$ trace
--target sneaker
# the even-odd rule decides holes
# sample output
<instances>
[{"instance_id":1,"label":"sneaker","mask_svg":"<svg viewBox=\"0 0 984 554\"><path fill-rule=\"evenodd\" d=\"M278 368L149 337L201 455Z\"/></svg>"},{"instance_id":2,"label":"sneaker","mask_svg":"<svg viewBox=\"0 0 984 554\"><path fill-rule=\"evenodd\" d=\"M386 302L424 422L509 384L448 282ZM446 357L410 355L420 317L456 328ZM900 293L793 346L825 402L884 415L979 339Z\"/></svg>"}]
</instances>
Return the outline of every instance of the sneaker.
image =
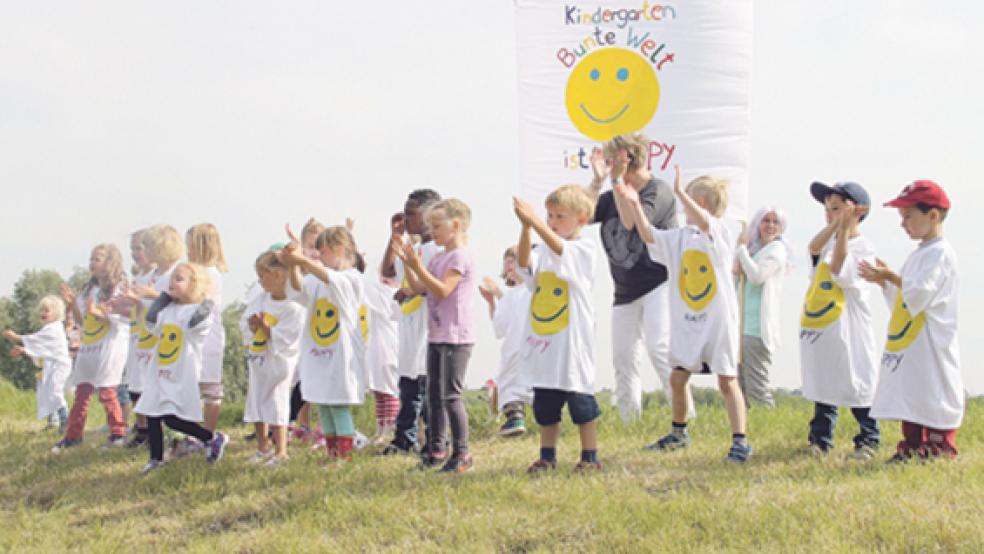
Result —
<instances>
[{"instance_id":1,"label":"sneaker","mask_svg":"<svg viewBox=\"0 0 984 554\"><path fill-rule=\"evenodd\" d=\"M146 475L150 473L155 470L159 469L166 463L162 460L150 459L141 470L142 474Z\"/></svg>"},{"instance_id":2,"label":"sneaker","mask_svg":"<svg viewBox=\"0 0 984 554\"><path fill-rule=\"evenodd\" d=\"M122 435L110 435L107 439L107 441L103 447L110 448L117 448L126 446L127 440L126 436Z\"/></svg>"},{"instance_id":3,"label":"sneaker","mask_svg":"<svg viewBox=\"0 0 984 554\"><path fill-rule=\"evenodd\" d=\"M826 458L829 454L832 447L814 443L810 445L810 453L813 457L818 458Z\"/></svg>"},{"instance_id":4,"label":"sneaker","mask_svg":"<svg viewBox=\"0 0 984 554\"><path fill-rule=\"evenodd\" d=\"M321 435L312 443L311 450L318 450L326 448L327 443L326 439L324 435Z\"/></svg>"},{"instance_id":5,"label":"sneaker","mask_svg":"<svg viewBox=\"0 0 984 554\"><path fill-rule=\"evenodd\" d=\"M688 434L679 435L672 432L653 443L645 447L646 450L667 451L671 451L687 447L690 444L691 440Z\"/></svg>"},{"instance_id":6,"label":"sneaker","mask_svg":"<svg viewBox=\"0 0 984 554\"><path fill-rule=\"evenodd\" d=\"M555 470L557 466L556 461L549 461L541 458L532 463L527 469L527 473L531 475L539 474L551 470Z\"/></svg>"},{"instance_id":7,"label":"sneaker","mask_svg":"<svg viewBox=\"0 0 984 554\"><path fill-rule=\"evenodd\" d=\"M286 463L290 458L286 456L271 456L264 465L266 467L277 467Z\"/></svg>"},{"instance_id":8,"label":"sneaker","mask_svg":"<svg viewBox=\"0 0 984 554\"><path fill-rule=\"evenodd\" d=\"M251 457L247 459L247 464L258 464L263 463L269 460L274 455L274 451L275 450L271 449L265 452L260 451L256 451Z\"/></svg>"},{"instance_id":9,"label":"sneaker","mask_svg":"<svg viewBox=\"0 0 984 554\"><path fill-rule=\"evenodd\" d=\"M174 439L171 444L171 458L176 458L181 457L203 450L206 446L200 441L192 437L186 437L184 440Z\"/></svg>"},{"instance_id":10,"label":"sneaker","mask_svg":"<svg viewBox=\"0 0 984 554\"><path fill-rule=\"evenodd\" d=\"M79 445L83 441L80 439L72 439L64 438L55 444L51 450L51 452L56 454L66 449Z\"/></svg>"},{"instance_id":11,"label":"sneaker","mask_svg":"<svg viewBox=\"0 0 984 554\"><path fill-rule=\"evenodd\" d=\"M368 446L370 441L368 437L362 433L356 430L353 440L353 446L355 450L360 450Z\"/></svg>"},{"instance_id":12,"label":"sneaker","mask_svg":"<svg viewBox=\"0 0 984 554\"><path fill-rule=\"evenodd\" d=\"M207 460L211 463L215 463L221 459L229 442L229 437L225 433L219 432L215 432L214 437L208 444L208 453Z\"/></svg>"},{"instance_id":13,"label":"sneaker","mask_svg":"<svg viewBox=\"0 0 984 554\"><path fill-rule=\"evenodd\" d=\"M421 460L417 467L420 470L428 470L444 464L448 457L447 453L445 452L434 454L435 453L426 452L421 456Z\"/></svg>"},{"instance_id":14,"label":"sneaker","mask_svg":"<svg viewBox=\"0 0 984 554\"><path fill-rule=\"evenodd\" d=\"M594 473L598 472L602 469L602 465L598 462L589 462L581 461L576 464L573 470L573 474L583 474Z\"/></svg>"},{"instance_id":15,"label":"sneaker","mask_svg":"<svg viewBox=\"0 0 984 554\"><path fill-rule=\"evenodd\" d=\"M248 434L244 437L244 440L249 441L251 441L256 440L257 436L256 432L255 431Z\"/></svg>"},{"instance_id":16,"label":"sneaker","mask_svg":"<svg viewBox=\"0 0 984 554\"><path fill-rule=\"evenodd\" d=\"M526 431L525 424L525 420L520 417L508 419L500 428L497 434L501 437L509 437L522 435Z\"/></svg>"},{"instance_id":17,"label":"sneaker","mask_svg":"<svg viewBox=\"0 0 984 554\"><path fill-rule=\"evenodd\" d=\"M389 456L401 454L410 454L411 450L406 448L402 448L396 444L391 441L384 449L376 455L383 456Z\"/></svg>"},{"instance_id":18,"label":"sneaker","mask_svg":"<svg viewBox=\"0 0 984 554\"><path fill-rule=\"evenodd\" d=\"M471 470L473 467L473 458L469 454L454 455L438 470L442 473L464 473Z\"/></svg>"},{"instance_id":19,"label":"sneaker","mask_svg":"<svg viewBox=\"0 0 984 554\"><path fill-rule=\"evenodd\" d=\"M733 443L728 452L726 457L726 461L737 463L744 463L751 456L753 449L750 443L745 443L743 444Z\"/></svg>"},{"instance_id":20,"label":"sneaker","mask_svg":"<svg viewBox=\"0 0 984 554\"><path fill-rule=\"evenodd\" d=\"M864 461L872 459L875 454L875 448L866 444L857 444L853 452L849 453L847 457L852 460Z\"/></svg>"},{"instance_id":21,"label":"sneaker","mask_svg":"<svg viewBox=\"0 0 984 554\"><path fill-rule=\"evenodd\" d=\"M147 443L148 439L148 435L146 433L142 434L138 433L131 437L129 441L125 445L126 448L134 448L138 447Z\"/></svg>"}]
</instances>

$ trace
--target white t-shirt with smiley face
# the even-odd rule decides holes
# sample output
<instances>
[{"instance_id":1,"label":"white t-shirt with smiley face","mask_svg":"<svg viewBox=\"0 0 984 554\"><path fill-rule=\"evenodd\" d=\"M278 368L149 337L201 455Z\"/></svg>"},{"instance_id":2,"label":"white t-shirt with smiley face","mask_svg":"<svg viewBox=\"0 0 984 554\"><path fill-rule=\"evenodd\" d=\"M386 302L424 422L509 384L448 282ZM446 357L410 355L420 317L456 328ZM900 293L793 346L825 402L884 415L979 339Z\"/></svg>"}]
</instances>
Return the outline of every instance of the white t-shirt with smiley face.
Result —
<instances>
[{"instance_id":1,"label":"white t-shirt with smiley face","mask_svg":"<svg viewBox=\"0 0 984 554\"><path fill-rule=\"evenodd\" d=\"M244 312L239 325L243 335L249 374L249 380L244 409L244 422L260 422L272 425L285 425L289 424L292 379L300 354L300 344L307 312L300 304L287 300L274 300L266 291L252 300ZM249 317L261 313L270 327L270 333L258 328L255 333L249 329Z\"/></svg>"},{"instance_id":2,"label":"white t-shirt with smiley face","mask_svg":"<svg viewBox=\"0 0 984 554\"><path fill-rule=\"evenodd\" d=\"M733 262L733 237L723 221L706 213L709 228L706 234L693 224L677 229L661 230L651 226L654 241L647 244L649 254L653 261L664 264L667 269L670 303L670 361L672 366L696 373L708 371L718 375L737 376L740 325L737 295L731 283L731 274Z\"/></svg>"},{"instance_id":3,"label":"white t-shirt with smiley face","mask_svg":"<svg viewBox=\"0 0 984 554\"><path fill-rule=\"evenodd\" d=\"M520 362L520 370L530 387L561 390L592 395L595 391L594 330L595 322L592 299L592 291L597 248L592 239L582 236L578 239L565 241L562 253L557 255L545 245L540 245L536 250L537 255L530 268L521 269L532 296L528 308L524 313L526 333Z\"/></svg>"},{"instance_id":4,"label":"white t-shirt with smiley face","mask_svg":"<svg viewBox=\"0 0 984 554\"><path fill-rule=\"evenodd\" d=\"M878 287L860 278L857 268L862 260L875 264L875 251L870 242L861 235L848 241L846 257L839 273L833 274L829 268L836 237L827 243L811 273L811 284L801 309L801 323L799 339L804 398L834 406L867 407L871 405L878 376L878 353L871 318L871 295Z\"/></svg>"},{"instance_id":5,"label":"white t-shirt with smiley face","mask_svg":"<svg viewBox=\"0 0 984 554\"><path fill-rule=\"evenodd\" d=\"M921 246L907 258L900 272L902 283L901 289L889 284L884 291L892 313L881 363L881 371L871 410L871 416L880 419L907 421L936 429L955 429L961 425L964 412L965 394L959 367L959 352L957 338L958 294L958 266L955 252L947 241L940 238Z\"/></svg>"},{"instance_id":6,"label":"white t-shirt with smiley face","mask_svg":"<svg viewBox=\"0 0 984 554\"><path fill-rule=\"evenodd\" d=\"M365 391L365 347L359 324L359 313L363 297L363 276L357 269L351 268L340 272L325 267L329 283L325 283L313 275L304 276L299 292L289 285L287 289L288 298L308 308L306 322L301 337L300 382L302 396L305 401L317 404L342 406L362 404Z\"/></svg>"},{"instance_id":7,"label":"white t-shirt with smiley face","mask_svg":"<svg viewBox=\"0 0 984 554\"><path fill-rule=\"evenodd\" d=\"M397 367L399 376L414 379L427 374L426 365L428 308L424 295L416 295L400 305L402 316L399 321L398 328L398 363ZM416 245L417 252L422 261L423 267L427 267L433 257L444 250L432 241ZM405 276L405 269L401 260L395 259L394 266L396 274L395 279L403 288L408 286Z\"/></svg>"},{"instance_id":8,"label":"white t-shirt with smiley face","mask_svg":"<svg viewBox=\"0 0 984 554\"><path fill-rule=\"evenodd\" d=\"M74 369L71 380L73 384L87 383L97 388L118 386L122 381L124 368L128 355L129 333L129 317L111 313L106 320L102 320L87 312L87 305L89 300L97 304L101 302L99 295L100 289L94 285L86 294L80 294L76 301L82 318L81 332L82 336L81 344L76 357ZM120 292L121 288L117 287L109 297L116 297Z\"/></svg>"}]
</instances>

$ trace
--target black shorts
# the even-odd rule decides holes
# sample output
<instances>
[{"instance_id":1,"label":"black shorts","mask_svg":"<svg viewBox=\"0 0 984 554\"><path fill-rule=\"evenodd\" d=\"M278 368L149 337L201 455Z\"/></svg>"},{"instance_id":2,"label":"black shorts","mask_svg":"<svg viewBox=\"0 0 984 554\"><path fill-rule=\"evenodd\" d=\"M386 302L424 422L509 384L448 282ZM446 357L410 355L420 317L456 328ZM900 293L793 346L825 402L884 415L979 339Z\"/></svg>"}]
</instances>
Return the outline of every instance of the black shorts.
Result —
<instances>
[{"instance_id":1,"label":"black shorts","mask_svg":"<svg viewBox=\"0 0 984 554\"><path fill-rule=\"evenodd\" d=\"M595 397L591 394L586 394L554 389L534 388L533 409L535 420L540 426L552 425L560 422L562 409L566 402L571 419L575 425L581 425L593 421L602 414Z\"/></svg>"}]
</instances>

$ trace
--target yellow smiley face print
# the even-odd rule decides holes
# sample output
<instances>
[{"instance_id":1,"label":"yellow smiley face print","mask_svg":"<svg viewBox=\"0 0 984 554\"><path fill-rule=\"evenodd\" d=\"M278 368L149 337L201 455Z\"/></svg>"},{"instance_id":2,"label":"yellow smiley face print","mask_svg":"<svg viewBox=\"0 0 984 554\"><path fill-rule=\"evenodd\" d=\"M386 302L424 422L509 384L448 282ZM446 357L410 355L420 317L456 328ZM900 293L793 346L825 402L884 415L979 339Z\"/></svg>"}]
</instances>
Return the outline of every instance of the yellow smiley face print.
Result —
<instances>
[{"instance_id":1,"label":"yellow smiley face print","mask_svg":"<svg viewBox=\"0 0 984 554\"><path fill-rule=\"evenodd\" d=\"M888 329L887 341L885 347L888 352L899 352L909 347L919 335L925 324L925 311L914 317L910 313L900 290L897 294Z\"/></svg>"},{"instance_id":2,"label":"yellow smiley face print","mask_svg":"<svg viewBox=\"0 0 984 554\"><path fill-rule=\"evenodd\" d=\"M269 337L266 331L263 327L259 327L254 335L253 339L249 347L250 352L261 353L266 351L268 347ZM264 312L263 317L265 324L272 329L278 322L277 318L271 314Z\"/></svg>"},{"instance_id":3,"label":"yellow smiley face print","mask_svg":"<svg viewBox=\"0 0 984 554\"><path fill-rule=\"evenodd\" d=\"M709 257L706 252L698 250L685 250L682 256L682 263L679 274L678 281L679 293L688 307L695 311L703 311L716 295L716 282L715 273Z\"/></svg>"},{"instance_id":4,"label":"yellow smiley face print","mask_svg":"<svg viewBox=\"0 0 984 554\"><path fill-rule=\"evenodd\" d=\"M653 68L643 57L632 51L621 48L606 48L591 53L576 66L568 78L565 93L565 102L569 119L582 134L596 141L607 141L617 135L638 131L647 125L656 111L660 96L660 87Z\"/></svg>"},{"instance_id":5,"label":"yellow smiley face print","mask_svg":"<svg viewBox=\"0 0 984 554\"><path fill-rule=\"evenodd\" d=\"M400 308L403 315L409 315L415 313L421 308L423 301L423 295L416 295L402 303ZM400 288L409 289L409 284L406 278L404 278Z\"/></svg>"},{"instance_id":6,"label":"yellow smiley face print","mask_svg":"<svg viewBox=\"0 0 984 554\"><path fill-rule=\"evenodd\" d=\"M361 305L359 311L359 326L362 337L364 342L368 342L368 337L369 331L367 309L366 305Z\"/></svg>"},{"instance_id":7,"label":"yellow smiley face print","mask_svg":"<svg viewBox=\"0 0 984 554\"><path fill-rule=\"evenodd\" d=\"M833 281L829 266L825 261L817 266L812 283L807 293L801 318L801 326L814 329L824 328L838 319L842 313L845 300L844 291Z\"/></svg>"},{"instance_id":8,"label":"yellow smiley face print","mask_svg":"<svg viewBox=\"0 0 984 554\"><path fill-rule=\"evenodd\" d=\"M318 346L325 347L330 346L336 342L339 338L340 320L338 309L334 304L330 303L327 298L318 298L312 311L310 318L310 329L313 340Z\"/></svg>"},{"instance_id":9,"label":"yellow smiley face print","mask_svg":"<svg viewBox=\"0 0 984 554\"><path fill-rule=\"evenodd\" d=\"M183 334L181 328L172 324L165 324L160 331L158 345L158 366L167 366L176 362L180 357L183 344Z\"/></svg>"},{"instance_id":10,"label":"yellow smiley face print","mask_svg":"<svg viewBox=\"0 0 984 554\"><path fill-rule=\"evenodd\" d=\"M157 335L149 331L146 326L146 309L141 309L137 319L136 333L137 337L137 347L141 350L149 350L153 349L157 342Z\"/></svg>"},{"instance_id":11,"label":"yellow smiley face print","mask_svg":"<svg viewBox=\"0 0 984 554\"><path fill-rule=\"evenodd\" d=\"M532 297L530 317L533 332L539 335L553 335L567 328L569 324L569 287L567 282L559 277L553 272L546 271L537 274L536 281L536 286Z\"/></svg>"},{"instance_id":12,"label":"yellow smiley face print","mask_svg":"<svg viewBox=\"0 0 984 554\"><path fill-rule=\"evenodd\" d=\"M109 322L100 320L90 313L87 313L84 319L82 334L82 343L88 345L97 343L105 337L109 329Z\"/></svg>"}]
</instances>

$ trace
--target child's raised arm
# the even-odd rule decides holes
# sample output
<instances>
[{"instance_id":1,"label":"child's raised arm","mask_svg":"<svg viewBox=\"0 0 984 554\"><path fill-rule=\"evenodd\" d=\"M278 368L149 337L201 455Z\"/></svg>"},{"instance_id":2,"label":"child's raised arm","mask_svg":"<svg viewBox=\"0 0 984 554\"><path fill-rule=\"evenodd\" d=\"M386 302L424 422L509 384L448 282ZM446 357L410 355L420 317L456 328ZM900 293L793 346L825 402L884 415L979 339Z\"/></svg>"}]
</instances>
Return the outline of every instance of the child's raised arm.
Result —
<instances>
[{"instance_id":1,"label":"child's raised arm","mask_svg":"<svg viewBox=\"0 0 984 554\"><path fill-rule=\"evenodd\" d=\"M395 265L396 253L392 247L392 238L403 237L405 229L404 215L401 211L391 215L390 225L391 239L387 244L386 248L380 268L380 273L383 277L390 278L396 277L396 270Z\"/></svg>"},{"instance_id":2,"label":"child's raised arm","mask_svg":"<svg viewBox=\"0 0 984 554\"><path fill-rule=\"evenodd\" d=\"M696 225L704 234L709 233L710 228L707 212L700 207L688 194L682 184L681 170L679 165L675 165L674 191L683 204L684 210L689 221Z\"/></svg>"},{"instance_id":3,"label":"child's raised arm","mask_svg":"<svg viewBox=\"0 0 984 554\"><path fill-rule=\"evenodd\" d=\"M638 192L634 188L622 183L614 186L614 191L615 197L621 201L624 207L624 212L619 212L623 225L630 229L634 226L638 231L644 242L651 243L655 240L647 217L642 207Z\"/></svg>"},{"instance_id":4,"label":"child's raised arm","mask_svg":"<svg viewBox=\"0 0 984 554\"><path fill-rule=\"evenodd\" d=\"M327 284L329 281L329 275L326 268L310 259L304 254L299 241L290 228L289 223L286 227L286 231L291 242L282 249L279 257L282 262L287 265L290 272L290 277L291 285L294 290L301 290L300 276L298 270L315 277Z\"/></svg>"},{"instance_id":5,"label":"child's raised arm","mask_svg":"<svg viewBox=\"0 0 984 554\"><path fill-rule=\"evenodd\" d=\"M901 289L902 286L901 277L887 266L882 260L876 258L876 264L873 265L863 259L859 264L858 269L858 273L861 278L869 282L877 284L884 288L886 283L890 283Z\"/></svg>"},{"instance_id":6,"label":"child's raised arm","mask_svg":"<svg viewBox=\"0 0 984 554\"><path fill-rule=\"evenodd\" d=\"M562 255L564 247L564 240L558 235L537 215L530 205L518 197L514 197L514 211L524 226L531 228L540 236L546 246L556 255ZM528 267L529 260L527 252L527 266L519 265L522 267ZM521 242L523 238L521 235Z\"/></svg>"},{"instance_id":7,"label":"child's raised arm","mask_svg":"<svg viewBox=\"0 0 984 554\"><path fill-rule=\"evenodd\" d=\"M439 299L444 299L452 293L459 283L462 277L461 273L452 269L439 278L429 272L416 252L412 244L404 244L402 250L396 253L404 263L408 282L413 290L419 294L429 292Z\"/></svg>"},{"instance_id":8,"label":"child's raised arm","mask_svg":"<svg viewBox=\"0 0 984 554\"><path fill-rule=\"evenodd\" d=\"M832 274L836 275L840 274L845 260L847 256L849 235L851 226L855 216L854 203L845 199L845 207L834 220L836 224L836 239L834 248L831 256L830 267Z\"/></svg>"}]
</instances>

